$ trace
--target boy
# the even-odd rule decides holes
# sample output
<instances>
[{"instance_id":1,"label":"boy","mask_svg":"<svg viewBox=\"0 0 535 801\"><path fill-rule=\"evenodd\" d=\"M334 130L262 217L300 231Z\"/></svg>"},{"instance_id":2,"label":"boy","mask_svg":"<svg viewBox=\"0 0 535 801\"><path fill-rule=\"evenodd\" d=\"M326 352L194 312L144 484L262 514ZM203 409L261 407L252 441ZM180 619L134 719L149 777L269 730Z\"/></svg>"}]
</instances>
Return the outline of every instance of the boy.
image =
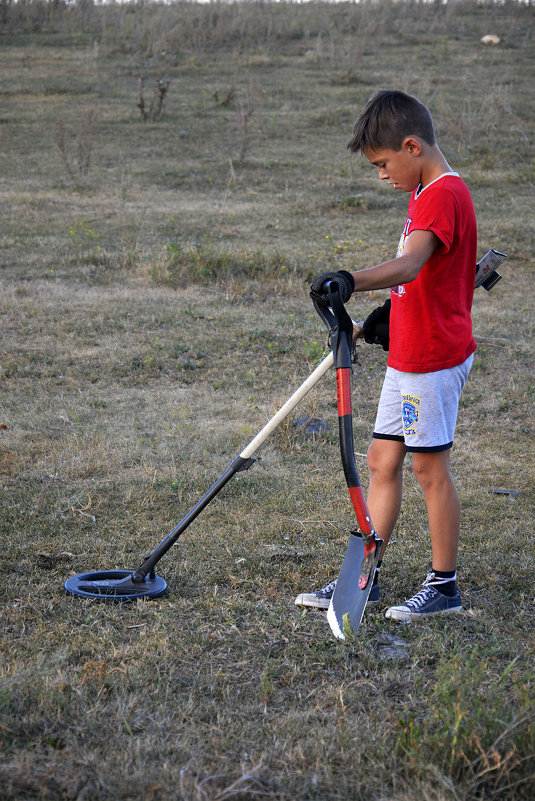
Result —
<instances>
[{"instance_id":1,"label":"boy","mask_svg":"<svg viewBox=\"0 0 535 801\"><path fill-rule=\"evenodd\" d=\"M387 316L389 303L369 316L364 327L367 341L379 341L389 351L386 374L380 398L372 442L368 452L369 480L368 505L375 530L384 541L381 560L399 515L402 498L402 470L406 452L413 453L413 471L425 496L432 550L432 569L423 583L423 589L401 605L390 607L385 616L400 620L422 619L429 614L461 611L461 598L455 581L460 522L459 499L450 470L450 457L460 394L470 370L476 345L473 338L470 313L474 286L477 237L475 214L469 191L457 172L453 172L437 145L431 115L418 99L397 90L380 90L372 96L356 122L348 148L355 153L360 151L378 170L379 178L399 190L410 193L408 212L395 259L355 272L324 273L315 280L310 290L320 297L324 281L337 277L345 303L354 292L391 288L389 336L379 329ZM336 582L332 582L322 590L297 596L295 604L327 608ZM379 601L378 573L369 601Z\"/></svg>"}]
</instances>

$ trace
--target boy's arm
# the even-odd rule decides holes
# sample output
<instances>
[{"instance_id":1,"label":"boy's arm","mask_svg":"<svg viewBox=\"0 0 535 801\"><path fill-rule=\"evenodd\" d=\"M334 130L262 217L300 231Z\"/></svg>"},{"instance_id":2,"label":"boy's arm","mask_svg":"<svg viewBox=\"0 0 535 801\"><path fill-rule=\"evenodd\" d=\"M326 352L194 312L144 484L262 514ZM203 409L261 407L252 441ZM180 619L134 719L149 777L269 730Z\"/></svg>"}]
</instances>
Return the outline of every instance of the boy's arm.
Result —
<instances>
[{"instance_id":1,"label":"boy's arm","mask_svg":"<svg viewBox=\"0 0 535 801\"><path fill-rule=\"evenodd\" d=\"M351 273L355 283L354 291L363 291L388 288L413 281L438 246L443 243L432 231L420 230L414 230L407 237L404 244L403 253L398 257L378 265Z\"/></svg>"}]
</instances>

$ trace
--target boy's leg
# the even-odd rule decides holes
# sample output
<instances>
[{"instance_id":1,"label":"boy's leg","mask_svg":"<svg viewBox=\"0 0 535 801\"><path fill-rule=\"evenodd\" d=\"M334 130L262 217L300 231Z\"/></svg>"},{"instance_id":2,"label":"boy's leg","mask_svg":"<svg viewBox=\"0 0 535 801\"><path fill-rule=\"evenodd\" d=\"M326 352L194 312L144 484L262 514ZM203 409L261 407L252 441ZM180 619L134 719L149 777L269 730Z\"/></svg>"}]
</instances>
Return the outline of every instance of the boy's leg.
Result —
<instances>
[{"instance_id":1,"label":"boy's leg","mask_svg":"<svg viewBox=\"0 0 535 801\"><path fill-rule=\"evenodd\" d=\"M462 608L461 598L456 585L456 568L460 523L460 506L459 499L450 470L450 449L437 452L414 452L413 457L413 470L424 493L426 503L432 550L432 570L428 575L421 591L403 604L389 608L386 613L387 617L400 620L410 620L423 617L430 613L459 612Z\"/></svg>"},{"instance_id":2,"label":"boy's leg","mask_svg":"<svg viewBox=\"0 0 535 801\"><path fill-rule=\"evenodd\" d=\"M459 499L450 470L450 449L453 441L460 394L469 372L472 361L470 356L464 363L456 367L425 374L399 374L405 442L408 451L413 453L413 471L424 493L427 509L433 560L432 569L419 592L403 604L388 608L386 617L402 620L421 619L429 614L461 611L462 605L456 582L456 568L460 522Z\"/></svg>"},{"instance_id":3,"label":"boy's leg","mask_svg":"<svg viewBox=\"0 0 535 801\"><path fill-rule=\"evenodd\" d=\"M460 505L459 498L450 469L450 449L438 452L413 453L413 471L424 493L427 510L432 550L432 565L434 571L456 571L460 523Z\"/></svg>"},{"instance_id":4,"label":"boy's leg","mask_svg":"<svg viewBox=\"0 0 535 801\"><path fill-rule=\"evenodd\" d=\"M374 438L368 450L369 486L367 501L371 519L375 530L384 542L380 557L382 559L398 518L401 506L402 496L402 473L404 460L406 452L404 443L397 440Z\"/></svg>"},{"instance_id":5,"label":"boy's leg","mask_svg":"<svg viewBox=\"0 0 535 801\"><path fill-rule=\"evenodd\" d=\"M374 529L384 541L380 556L381 560L399 515L402 495L402 475L403 461L406 453L404 443L396 440L384 439L373 439L368 452L368 464L370 472L370 479L367 503ZM295 600L295 605L328 609L336 584L336 579L317 591L299 594ZM376 581L369 598L369 602L379 601L379 589Z\"/></svg>"}]
</instances>

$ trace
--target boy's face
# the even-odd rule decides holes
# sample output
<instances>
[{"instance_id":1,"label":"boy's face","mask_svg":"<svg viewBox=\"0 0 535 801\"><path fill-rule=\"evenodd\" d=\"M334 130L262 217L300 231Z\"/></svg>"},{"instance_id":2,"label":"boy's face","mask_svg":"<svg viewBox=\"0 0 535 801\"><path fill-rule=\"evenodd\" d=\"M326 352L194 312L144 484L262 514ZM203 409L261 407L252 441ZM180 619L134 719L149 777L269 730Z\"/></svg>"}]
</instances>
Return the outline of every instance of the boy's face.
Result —
<instances>
[{"instance_id":1,"label":"boy's face","mask_svg":"<svg viewBox=\"0 0 535 801\"><path fill-rule=\"evenodd\" d=\"M385 180L396 189L411 193L420 184L421 178L421 147L419 142L411 138L404 141L400 150L396 151L386 148L381 148L377 150L367 149L363 151L365 156L378 170L380 179Z\"/></svg>"}]
</instances>

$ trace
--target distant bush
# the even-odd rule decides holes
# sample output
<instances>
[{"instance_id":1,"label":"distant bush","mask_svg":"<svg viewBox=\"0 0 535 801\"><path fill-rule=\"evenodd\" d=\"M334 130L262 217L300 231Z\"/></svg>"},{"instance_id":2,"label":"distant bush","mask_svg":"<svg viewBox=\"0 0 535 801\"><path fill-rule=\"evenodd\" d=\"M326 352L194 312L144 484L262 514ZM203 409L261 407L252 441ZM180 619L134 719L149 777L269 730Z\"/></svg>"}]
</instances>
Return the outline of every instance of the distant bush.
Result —
<instances>
[{"instance_id":1,"label":"distant bush","mask_svg":"<svg viewBox=\"0 0 535 801\"><path fill-rule=\"evenodd\" d=\"M207 240L197 244L183 245L174 241L167 244L163 252L152 266L150 274L154 281L174 285L185 285L197 283L206 283L206 279L221 281L240 278L259 278L270 279L286 277L294 273L295 269L291 267L280 253L268 253L243 249L235 251L219 250L211 241Z\"/></svg>"}]
</instances>

